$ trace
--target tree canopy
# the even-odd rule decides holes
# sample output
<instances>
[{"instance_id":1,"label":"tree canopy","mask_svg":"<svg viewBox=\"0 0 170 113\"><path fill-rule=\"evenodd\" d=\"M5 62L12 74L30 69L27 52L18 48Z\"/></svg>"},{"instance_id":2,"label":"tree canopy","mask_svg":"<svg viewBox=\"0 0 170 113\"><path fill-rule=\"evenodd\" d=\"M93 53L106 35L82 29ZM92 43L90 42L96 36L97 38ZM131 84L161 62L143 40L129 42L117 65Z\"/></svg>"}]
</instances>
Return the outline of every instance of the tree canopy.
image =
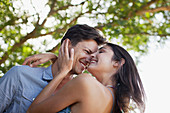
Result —
<instances>
[{"instance_id":1,"label":"tree canopy","mask_svg":"<svg viewBox=\"0 0 170 113\"><path fill-rule=\"evenodd\" d=\"M151 41L161 43L165 42L169 38L170 34L170 26L169 22L170 18L170 3L166 0L78 0L13 0L0 0L0 55L0 70L1 75L8 71L11 67L18 64L22 64L25 58L31 55L43 52L53 52L57 53L60 46L60 40L67 29L72 26L79 23L83 24L87 24L92 26L101 30L108 40L122 45L128 50L132 50L137 52L141 54L147 52L148 45Z\"/></svg>"}]
</instances>

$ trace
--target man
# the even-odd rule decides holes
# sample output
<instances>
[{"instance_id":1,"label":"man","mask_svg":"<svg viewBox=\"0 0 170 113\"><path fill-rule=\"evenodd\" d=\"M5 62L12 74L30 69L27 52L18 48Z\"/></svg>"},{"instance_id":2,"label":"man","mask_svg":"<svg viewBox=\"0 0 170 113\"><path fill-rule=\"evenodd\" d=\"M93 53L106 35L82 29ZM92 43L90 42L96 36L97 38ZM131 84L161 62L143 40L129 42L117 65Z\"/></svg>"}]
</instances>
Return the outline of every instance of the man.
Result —
<instances>
[{"instance_id":1,"label":"man","mask_svg":"<svg viewBox=\"0 0 170 113\"><path fill-rule=\"evenodd\" d=\"M59 56L57 60L56 60L54 64L46 68L32 68L28 66L15 66L6 73L0 80L0 113L25 113L30 105L36 97L41 91L53 78L55 76L62 70L62 63L64 63L64 59L62 59L62 57L59 53ZM59 88L63 86L66 82L70 80L72 74L81 74L87 64L87 60L90 59L90 54L96 52L98 48L98 45L103 43L105 39L101 36L97 30L89 26L85 25L76 25L68 29L68 30L64 36L61 42L61 43L65 44L67 42L68 44L70 39L71 44L69 44L69 48L74 48L74 58L73 67L63 82L61 83ZM65 41L63 40L68 39Z\"/></svg>"}]
</instances>

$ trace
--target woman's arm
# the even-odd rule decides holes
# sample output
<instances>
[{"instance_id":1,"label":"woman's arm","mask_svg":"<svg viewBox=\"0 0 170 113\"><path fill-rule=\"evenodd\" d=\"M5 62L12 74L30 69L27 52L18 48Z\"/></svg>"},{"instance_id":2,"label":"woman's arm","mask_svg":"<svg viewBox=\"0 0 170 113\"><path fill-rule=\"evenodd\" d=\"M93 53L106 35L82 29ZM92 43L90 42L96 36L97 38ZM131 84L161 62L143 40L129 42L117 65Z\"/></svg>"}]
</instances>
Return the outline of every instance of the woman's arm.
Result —
<instances>
[{"instance_id":1,"label":"woman's arm","mask_svg":"<svg viewBox=\"0 0 170 113\"><path fill-rule=\"evenodd\" d=\"M55 88L54 82L58 81L55 79L49 83L49 84L40 94L34 101L29 108L27 112L28 113L39 113L37 112L44 113L54 113L58 112L67 107L73 104L78 103L82 103L82 101L86 99L87 96L88 98L88 94L87 94L89 86L88 87L89 82L90 81L86 79L88 78L83 76L85 75L79 75L79 76L69 82L62 88L55 93L56 94L51 95L53 92L54 91L53 88ZM45 96L48 95L50 96ZM40 97L41 95L41 99Z\"/></svg>"}]
</instances>

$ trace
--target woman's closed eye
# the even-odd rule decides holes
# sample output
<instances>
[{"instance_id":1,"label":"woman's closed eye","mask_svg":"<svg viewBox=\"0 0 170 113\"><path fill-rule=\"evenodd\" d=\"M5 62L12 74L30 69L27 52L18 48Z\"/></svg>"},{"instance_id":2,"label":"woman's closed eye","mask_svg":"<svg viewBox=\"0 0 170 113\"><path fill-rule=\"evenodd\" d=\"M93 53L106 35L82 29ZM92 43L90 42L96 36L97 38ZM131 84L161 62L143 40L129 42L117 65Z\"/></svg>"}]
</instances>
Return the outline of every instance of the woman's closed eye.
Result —
<instances>
[{"instance_id":1,"label":"woman's closed eye","mask_svg":"<svg viewBox=\"0 0 170 113\"><path fill-rule=\"evenodd\" d=\"M100 53L104 53L104 50L100 49L99 52Z\"/></svg>"}]
</instances>

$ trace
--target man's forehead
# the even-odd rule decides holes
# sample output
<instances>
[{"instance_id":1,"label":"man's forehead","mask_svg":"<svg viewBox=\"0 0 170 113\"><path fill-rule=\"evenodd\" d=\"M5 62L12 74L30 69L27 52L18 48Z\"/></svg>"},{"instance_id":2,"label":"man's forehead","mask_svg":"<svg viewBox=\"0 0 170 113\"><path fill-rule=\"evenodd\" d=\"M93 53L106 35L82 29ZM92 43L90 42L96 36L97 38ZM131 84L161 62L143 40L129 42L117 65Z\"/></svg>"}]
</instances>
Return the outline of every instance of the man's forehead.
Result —
<instances>
[{"instance_id":1,"label":"man's forehead","mask_svg":"<svg viewBox=\"0 0 170 113\"><path fill-rule=\"evenodd\" d=\"M83 48L87 49L92 53L96 52L98 49L98 45L89 46L83 45Z\"/></svg>"},{"instance_id":2,"label":"man's forehead","mask_svg":"<svg viewBox=\"0 0 170 113\"><path fill-rule=\"evenodd\" d=\"M98 45L96 41L94 40L84 40L78 43L78 44L85 47L92 48L98 48Z\"/></svg>"}]
</instances>

